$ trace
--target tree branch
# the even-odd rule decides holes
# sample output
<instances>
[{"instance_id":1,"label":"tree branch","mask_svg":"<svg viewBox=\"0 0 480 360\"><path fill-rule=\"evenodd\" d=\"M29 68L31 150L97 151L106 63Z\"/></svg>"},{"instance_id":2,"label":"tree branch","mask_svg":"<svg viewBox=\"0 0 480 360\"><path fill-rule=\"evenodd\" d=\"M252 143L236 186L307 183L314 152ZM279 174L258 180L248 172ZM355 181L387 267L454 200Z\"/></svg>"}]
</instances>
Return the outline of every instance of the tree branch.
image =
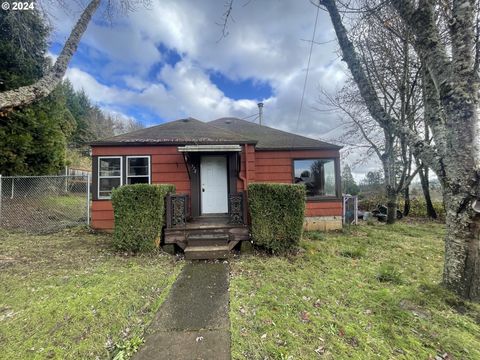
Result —
<instances>
[{"instance_id":1,"label":"tree branch","mask_svg":"<svg viewBox=\"0 0 480 360\"><path fill-rule=\"evenodd\" d=\"M413 31L416 38L415 45L421 57L425 59L426 63L436 87L441 92L447 93L450 89L449 78L450 80L450 62L448 59L446 50L441 41L438 29L435 24L433 2L428 0L421 1L417 9L411 0L391 0L391 4L396 10L402 19Z\"/></svg>"},{"instance_id":2,"label":"tree branch","mask_svg":"<svg viewBox=\"0 0 480 360\"><path fill-rule=\"evenodd\" d=\"M343 55L343 59L347 64L371 115L382 128L392 128L397 135L405 137L414 154L419 157L435 171L441 171L442 167L441 162L432 146L422 139L407 126L400 124L393 118L387 114L381 104L374 88L364 71L353 44L348 38L347 33L340 16L335 0L321 0L320 4L324 6L328 11L337 36L338 41Z\"/></svg>"},{"instance_id":3,"label":"tree branch","mask_svg":"<svg viewBox=\"0 0 480 360\"><path fill-rule=\"evenodd\" d=\"M91 19L100 4L100 0L92 0L83 12L73 29L53 67L43 77L33 84L0 93L0 115L4 115L16 108L27 105L33 102L49 95L55 88L62 79L67 69L69 63L79 44L81 38L86 30Z\"/></svg>"}]
</instances>

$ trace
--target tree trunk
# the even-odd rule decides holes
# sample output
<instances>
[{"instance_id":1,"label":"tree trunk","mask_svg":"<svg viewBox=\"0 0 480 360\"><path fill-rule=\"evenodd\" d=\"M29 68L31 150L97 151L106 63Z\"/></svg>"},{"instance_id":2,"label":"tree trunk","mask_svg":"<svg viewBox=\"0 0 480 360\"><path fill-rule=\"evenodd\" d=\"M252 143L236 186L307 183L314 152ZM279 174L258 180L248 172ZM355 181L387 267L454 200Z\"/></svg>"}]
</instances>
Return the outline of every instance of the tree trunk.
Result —
<instances>
[{"instance_id":1,"label":"tree trunk","mask_svg":"<svg viewBox=\"0 0 480 360\"><path fill-rule=\"evenodd\" d=\"M419 175L426 205L426 209L427 217L429 217L433 219L437 219L438 216L431 200L429 185L428 172L428 168L424 168L419 171Z\"/></svg>"},{"instance_id":2,"label":"tree trunk","mask_svg":"<svg viewBox=\"0 0 480 360\"><path fill-rule=\"evenodd\" d=\"M443 114L437 122L427 120L434 134L433 142L429 143L397 122L382 109L379 98L361 66L355 48L349 39L335 0L321 0L320 4L326 7L330 15L343 55L372 117L382 126L392 126L396 134L404 135L415 156L435 172L442 184L446 213L447 231L445 245L444 283L447 288L468 299L480 301L480 214L473 211L472 201L480 199L480 125L478 115L479 94L478 67L474 66L473 49L475 45L474 36L474 21L473 0L453 1L450 29L451 51L447 51L441 38L443 31L437 24L436 3L431 1L393 0L389 2L396 10L408 29L415 35L415 47L420 57L424 60L436 91L434 100L438 100Z\"/></svg>"},{"instance_id":3,"label":"tree trunk","mask_svg":"<svg viewBox=\"0 0 480 360\"><path fill-rule=\"evenodd\" d=\"M83 12L73 29L53 67L40 79L32 85L23 86L17 89L6 91L0 93L0 115L4 115L16 108L28 105L49 95L55 88L62 79L67 69L69 62L76 51L79 44L80 40L97 8L99 7L101 0L92 0Z\"/></svg>"},{"instance_id":4,"label":"tree trunk","mask_svg":"<svg viewBox=\"0 0 480 360\"><path fill-rule=\"evenodd\" d=\"M396 220L397 200L398 195L397 190L396 176L395 159L394 138L388 130L384 128L385 144L385 149L382 155L382 162L384 173L384 181L386 193L387 201L387 224L394 224Z\"/></svg>"},{"instance_id":5,"label":"tree trunk","mask_svg":"<svg viewBox=\"0 0 480 360\"><path fill-rule=\"evenodd\" d=\"M404 191L404 207L403 214L405 217L409 215L411 205L410 200L410 195L409 186L407 186Z\"/></svg>"},{"instance_id":6,"label":"tree trunk","mask_svg":"<svg viewBox=\"0 0 480 360\"><path fill-rule=\"evenodd\" d=\"M471 206L465 207L462 205L469 197L467 193L463 196L448 194L444 194L444 200L446 205L446 223L447 229L445 247L445 260L443 280L445 286L465 298L480 302L480 214L474 212Z\"/></svg>"}]
</instances>

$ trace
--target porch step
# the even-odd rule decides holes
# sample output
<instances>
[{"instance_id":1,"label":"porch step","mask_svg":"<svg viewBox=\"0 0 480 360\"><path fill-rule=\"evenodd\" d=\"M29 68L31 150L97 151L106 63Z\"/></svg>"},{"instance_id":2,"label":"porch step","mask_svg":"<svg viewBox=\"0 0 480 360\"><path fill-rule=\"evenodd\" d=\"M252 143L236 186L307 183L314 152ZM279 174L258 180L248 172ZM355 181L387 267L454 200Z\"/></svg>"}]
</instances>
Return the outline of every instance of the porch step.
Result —
<instances>
[{"instance_id":1,"label":"porch step","mask_svg":"<svg viewBox=\"0 0 480 360\"><path fill-rule=\"evenodd\" d=\"M214 247L223 246L227 246L229 239L229 235L224 233L192 233L187 236L187 243L189 247L195 247L216 246Z\"/></svg>"},{"instance_id":2,"label":"porch step","mask_svg":"<svg viewBox=\"0 0 480 360\"><path fill-rule=\"evenodd\" d=\"M187 246L184 251L186 259L194 260L213 259L219 259L228 258L229 253L230 253L228 245L222 246Z\"/></svg>"}]
</instances>

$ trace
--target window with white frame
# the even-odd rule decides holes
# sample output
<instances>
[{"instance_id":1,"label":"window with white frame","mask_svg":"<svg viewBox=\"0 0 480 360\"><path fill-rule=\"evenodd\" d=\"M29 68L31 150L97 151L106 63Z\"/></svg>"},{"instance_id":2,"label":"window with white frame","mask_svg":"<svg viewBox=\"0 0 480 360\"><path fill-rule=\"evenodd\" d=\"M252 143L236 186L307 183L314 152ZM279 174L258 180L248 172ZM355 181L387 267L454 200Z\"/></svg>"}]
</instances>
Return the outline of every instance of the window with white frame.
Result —
<instances>
[{"instance_id":1,"label":"window with white frame","mask_svg":"<svg viewBox=\"0 0 480 360\"><path fill-rule=\"evenodd\" d=\"M150 156L129 156L127 158L127 162L126 183L129 184L146 183L150 183Z\"/></svg>"},{"instance_id":2,"label":"window with white frame","mask_svg":"<svg viewBox=\"0 0 480 360\"><path fill-rule=\"evenodd\" d=\"M118 187L122 185L122 157L98 157L98 198L109 198L113 189Z\"/></svg>"}]
</instances>

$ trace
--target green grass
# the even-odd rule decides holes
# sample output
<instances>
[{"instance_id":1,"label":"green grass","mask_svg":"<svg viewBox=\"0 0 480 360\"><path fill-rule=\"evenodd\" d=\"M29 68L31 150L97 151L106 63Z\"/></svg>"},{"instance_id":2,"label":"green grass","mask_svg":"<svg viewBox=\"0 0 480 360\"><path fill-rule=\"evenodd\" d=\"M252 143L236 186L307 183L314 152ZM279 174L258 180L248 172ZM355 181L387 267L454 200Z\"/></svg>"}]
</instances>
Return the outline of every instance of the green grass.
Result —
<instances>
[{"instance_id":1,"label":"green grass","mask_svg":"<svg viewBox=\"0 0 480 360\"><path fill-rule=\"evenodd\" d=\"M0 358L11 359L82 359L109 358L122 349L124 354L137 347L146 326L166 296L170 287L182 267L182 263L176 263L172 257L162 254L146 255L137 257L113 253L110 249L111 235L91 234L81 229L71 229L55 234L36 236L0 231Z\"/></svg>"},{"instance_id":2,"label":"green grass","mask_svg":"<svg viewBox=\"0 0 480 360\"><path fill-rule=\"evenodd\" d=\"M50 196L43 198L43 203L52 207L69 208L74 206L86 207L87 203L86 194L81 194L80 195L76 195L54 196Z\"/></svg>"},{"instance_id":3,"label":"green grass","mask_svg":"<svg viewBox=\"0 0 480 360\"><path fill-rule=\"evenodd\" d=\"M428 359L446 353L456 359L480 359L480 306L460 300L440 286L443 263L443 225L436 223L398 224L390 227L378 223L372 226L353 227L347 232L327 234L323 241L306 239L301 243L304 250L294 257L274 257L259 255L239 258L231 263L231 305L232 359L392 359Z\"/></svg>"}]
</instances>

